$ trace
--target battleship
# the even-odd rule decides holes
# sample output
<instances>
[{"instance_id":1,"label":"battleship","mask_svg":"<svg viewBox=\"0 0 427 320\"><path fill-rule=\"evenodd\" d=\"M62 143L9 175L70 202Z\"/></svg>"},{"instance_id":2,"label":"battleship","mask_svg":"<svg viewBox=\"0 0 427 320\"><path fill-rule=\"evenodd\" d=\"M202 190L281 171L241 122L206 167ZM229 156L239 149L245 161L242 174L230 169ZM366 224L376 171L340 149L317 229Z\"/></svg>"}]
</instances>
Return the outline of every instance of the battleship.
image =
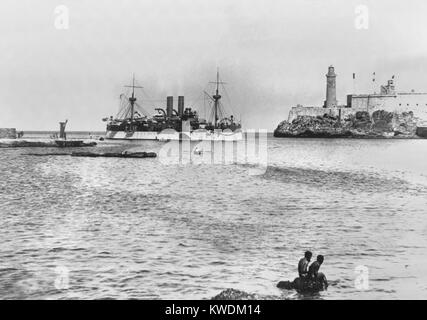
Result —
<instances>
[{"instance_id":1,"label":"battleship","mask_svg":"<svg viewBox=\"0 0 427 320\"><path fill-rule=\"evenodd\" d=\"M116 117L111 116L102 120L107 122L106 139L127 140L158 140L162 141L175 140L191 140L200 141L204 140L223 141L237 141L243 138L241 127L241 123L236 121L234 115L227 115L223 104L221 101L221 95L219 89L224 82L220 81L219 72L217 71L216 81L211 83L215 84L215 93L211 95L205 91L203 92L209 102L210 108L210 115L207 120L200 117L197 111L184 105L184 96L178 96L178 110L173 108L173 96L168 96L166 100L166 110L160 107L153 109L157 112L153 115L146 111L137 100L135 90L142 87L135 84L135 75L133 78L132 85L124 87L132 89L129 97L124 94L121 95L121 102L120 109Z\"/></svg>"}]
</instances>

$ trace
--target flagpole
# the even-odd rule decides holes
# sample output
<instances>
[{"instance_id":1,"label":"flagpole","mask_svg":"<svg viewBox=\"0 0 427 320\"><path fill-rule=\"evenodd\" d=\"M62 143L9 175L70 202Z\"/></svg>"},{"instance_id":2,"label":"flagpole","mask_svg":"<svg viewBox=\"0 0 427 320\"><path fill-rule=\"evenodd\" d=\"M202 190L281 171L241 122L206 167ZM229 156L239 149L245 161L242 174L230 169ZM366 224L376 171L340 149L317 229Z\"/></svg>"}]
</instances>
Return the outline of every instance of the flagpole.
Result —
<instances>
[{"instance_id":1,"label":"flagpole","mask_svg":"<svg viewBox=\"0 0 427 320\"><path fill-rule=\"evenodd\" d=\"M372 83L373 87L373 93L375 94L376 93L375 90L376 73L374 71L373 76L373 80L372 81L373 85Z\"/></svg>"},{"instance_id":2,"label":"flagpole","mask_svg":"<svg viewBox=\"0 0 427 320\"><path fill-rule=\"evenodd\" d=\"M353 73L353 94L356 95L356 80L355 79L356 75L357 74Z\"/></svg>"}]
</instances>

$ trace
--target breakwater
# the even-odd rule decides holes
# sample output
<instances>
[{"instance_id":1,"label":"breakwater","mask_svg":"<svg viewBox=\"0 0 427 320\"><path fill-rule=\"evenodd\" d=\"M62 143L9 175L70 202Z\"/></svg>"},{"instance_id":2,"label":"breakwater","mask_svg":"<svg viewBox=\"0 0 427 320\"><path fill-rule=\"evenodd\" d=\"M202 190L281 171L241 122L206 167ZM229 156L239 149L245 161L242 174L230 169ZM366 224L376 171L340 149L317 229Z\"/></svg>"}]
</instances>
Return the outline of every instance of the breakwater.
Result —
<instances>
[{"instance_id":1,"label":"breakwater","mask_svg":"<svg viewBox=\"0 0 427 320\"><path fill-rule=\"evenodd\" d=\"M136 152L124 151L122 152L107 152L103 153L91 152L78 152L66 153L62 152L40 153L29 153L25 155L44 157L61 156L83 157L96 158L102 157L111 158L156 158L157 154L153 152Z\"/></svg>"},{"instance_id":2,"label":"breakwater","mask_svg":"<svg viewBox=\"0 0 427 320\"><path fill-rule=\"evenodd\" d=\"M97 143L93 141L69 140L63 140L41 139L34 140L14 139L2 139L0 142L0 148L13 148L30 147L28 148L35 147L59 147L63 148L72 147L92 147L97 145Z\"/></svg>"}]
</instances>

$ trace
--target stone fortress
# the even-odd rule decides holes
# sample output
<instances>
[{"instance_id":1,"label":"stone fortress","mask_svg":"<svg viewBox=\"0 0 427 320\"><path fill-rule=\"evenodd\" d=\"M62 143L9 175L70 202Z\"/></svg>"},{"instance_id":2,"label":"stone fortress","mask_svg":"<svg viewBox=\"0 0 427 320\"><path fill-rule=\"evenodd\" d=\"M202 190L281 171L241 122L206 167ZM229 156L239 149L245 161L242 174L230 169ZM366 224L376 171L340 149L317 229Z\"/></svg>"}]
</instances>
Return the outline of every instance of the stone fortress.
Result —
<instances>
[{"instance_id":1,"label":"stone fortress","mask_svg":"<svg viewBox=\"0 0 427 320\"><path fill-rule=\"evenodd\" d=\"M427 137L427 93L409 92L397 92L394 83L394 79L388 80L387 84L381 87L379 93L357 94L347 95L346 105L339 105L336 96L336 81L337 77L334 67L330 66L326 75L326 99L321 107L306 107L299 105L290 109L288 121L282 121L274 132L275 137L358 137L387 138L391 137L402 138L412 138Z\"/></svg>"},{"instance_id":2,"label":"stone fortress","mask_svg":"<svg viewBox=\"0 0 427 320\"><path fill-rule=\"evenodd\" d=\"M394 84L394 80L388 80L387 85L381 86L380 93L362 94L353 94L347 95L347 105L338 105L336 97L336 74L333 66L330 66L326 75L327 80L326 91L326 98L323 107L306 107L300 106L294 107L290 110L288 121L291 122L299 116L323 116L325 113L335 117L345 117L354 114L358 111L365 111L372 115L376 110L383 110L389 112L395 112L399 113L406 112L413 112L414 116L422 120L427 121L427 93L407 92L397 92Z\"/></svg>"}]
</instances>

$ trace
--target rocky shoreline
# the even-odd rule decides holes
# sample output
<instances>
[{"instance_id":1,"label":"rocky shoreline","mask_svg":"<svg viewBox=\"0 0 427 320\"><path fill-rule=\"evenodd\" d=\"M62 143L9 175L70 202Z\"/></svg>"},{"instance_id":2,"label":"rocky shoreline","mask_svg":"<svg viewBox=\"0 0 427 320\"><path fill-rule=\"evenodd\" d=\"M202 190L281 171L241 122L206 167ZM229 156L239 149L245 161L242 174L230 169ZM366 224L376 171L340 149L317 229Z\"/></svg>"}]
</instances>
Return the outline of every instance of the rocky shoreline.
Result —
<instances>
[{"instance_id":1,"label":"rocky shoreline","mask_svg":"<svg viewBox=\"0 0 427 320\"><path fill-rule=\"evenodd\" d=\"M219 300L217 301L224 300L280 300L284 298L280 296L266 295L262 295L244 292L245 291L243 291L230 288L228 289L222 291L222 292L215 296L210 299L213 300Z\"/></svg>"},{"instance_id":2,"label":"rocky shoreline","mask_svg":"<svg viewBox=\"0 0 427 320\"><path fill-rule=\"evenodd\" d=\"M290 137L313 138L342 138L375 139L421 139L417 134L417 124L419 121L412 112L406 112L398 113L379 110L371 113L364 111L359 111L342 119L326 114L322 116L299 116L291 122L285 121L280 123L274 132L274 137Z\"/></svg>"}]
</instances>

